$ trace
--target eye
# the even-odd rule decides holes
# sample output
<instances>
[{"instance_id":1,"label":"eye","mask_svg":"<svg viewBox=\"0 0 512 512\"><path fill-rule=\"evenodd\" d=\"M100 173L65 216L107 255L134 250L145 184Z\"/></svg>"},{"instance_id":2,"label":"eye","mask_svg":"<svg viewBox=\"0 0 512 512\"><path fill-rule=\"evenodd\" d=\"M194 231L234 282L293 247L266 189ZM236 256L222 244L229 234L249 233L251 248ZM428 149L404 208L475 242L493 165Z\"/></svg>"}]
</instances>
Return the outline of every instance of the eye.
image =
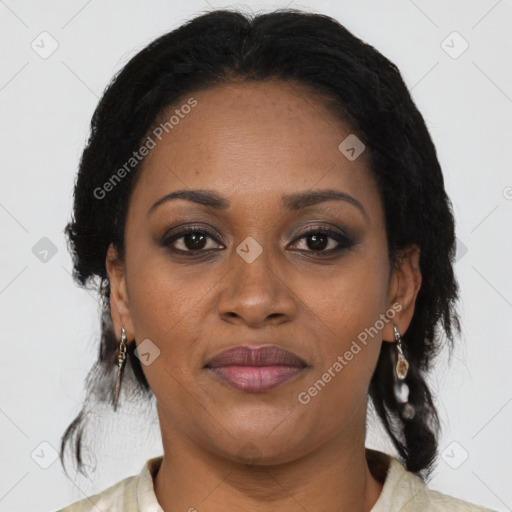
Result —
<instances>
[{"instance_id":1,"label":"eye","mask_svg":"<svg viewBox=\"0 0 512 512\"><path fill-rule=\"evenodd\" d=\"M160 242L162 246L167 247L173 252L177 254L183 254L188 253L198 255L215 250L224 249L224 245L217 241L220 236L212 233L203 227L197 227L191 226L184 229L166 235ZM304 231L300 235L290 247L297 246L299 241L305 240L304 245L306 249L298 248L299 251L312 253L320 256L333 254L349 248L355 243L347 236L340 232L331 229L318 227Z\"/></svg>"},{"instance_id":2,"label":"eye","mask_svg":"<svg viewBox=\"0 0 512 512\"><path fill-rule=\"evenodd\" d=\"M194 252L199 253L209 251L216 248L211 246L212 244L208 248L208 241L216 241L216 236L203 228L194 227L190 227L175 233L165 236L161 243L164 246L168 246L173 252L180 253ZM222 249L225 247L220 244Z\"/></svg>"},{"instance_id":3,"label":"eye","mask_svg":"<svg viewBox=\"0 0 512 512\"><path fill-rule=\"evenodd\" d=\"M300 251L318 253L320 255L324 254L329 255L351 247L355 243L348 237L340 232L325 228L315 228L301 233L301 236L295 240L305 240L305 246L310 249L299 249ZM330 246L331 246L328 250L324 250Z\"/></svg>"}]
</instances>

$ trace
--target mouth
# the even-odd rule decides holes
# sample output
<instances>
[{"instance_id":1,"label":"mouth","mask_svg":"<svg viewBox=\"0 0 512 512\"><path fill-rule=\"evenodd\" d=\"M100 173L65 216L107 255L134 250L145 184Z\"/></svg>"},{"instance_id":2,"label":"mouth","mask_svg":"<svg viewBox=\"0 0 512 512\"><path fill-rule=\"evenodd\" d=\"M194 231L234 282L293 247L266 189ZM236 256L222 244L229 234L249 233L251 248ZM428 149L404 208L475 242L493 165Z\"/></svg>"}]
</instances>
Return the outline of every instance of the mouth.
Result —
<instances>
[{"instance_id":1,"label":"mouth","mask_svg":"<svg viewBox=\"0 0 512 512\"><path fill-rule=\"evenodd\" d=\"M255 348L247 346L238 346L221 352L209 360L204 368L210 371L215 376L235 388L246 392L255 393L268 391L301 374L308 366L305 361L292 352L275 345L263 345Z\"/></svg>"}]
</instances>

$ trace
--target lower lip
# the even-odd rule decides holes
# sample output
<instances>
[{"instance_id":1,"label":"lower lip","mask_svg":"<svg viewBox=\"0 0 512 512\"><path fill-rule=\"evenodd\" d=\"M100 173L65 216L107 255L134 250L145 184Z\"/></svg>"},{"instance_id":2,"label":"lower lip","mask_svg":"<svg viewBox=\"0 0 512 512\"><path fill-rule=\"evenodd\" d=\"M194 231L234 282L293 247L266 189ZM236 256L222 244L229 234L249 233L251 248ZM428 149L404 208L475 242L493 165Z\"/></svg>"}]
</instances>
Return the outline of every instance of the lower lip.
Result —
<instances>
[{"instance_id":1,"label":"lower lip","mask_svg":"<svg viewBox=\"0 0 512 512\"><path fill-rule=\"evenodd\" d=\"M255 393L269 390L285 382L302 373L305 367L286 366L282 365L270 366L238 366L230 365L226 366L213 368L208 368L211 372L235 388L247 392Z\"/></svg>"}]
</instances>

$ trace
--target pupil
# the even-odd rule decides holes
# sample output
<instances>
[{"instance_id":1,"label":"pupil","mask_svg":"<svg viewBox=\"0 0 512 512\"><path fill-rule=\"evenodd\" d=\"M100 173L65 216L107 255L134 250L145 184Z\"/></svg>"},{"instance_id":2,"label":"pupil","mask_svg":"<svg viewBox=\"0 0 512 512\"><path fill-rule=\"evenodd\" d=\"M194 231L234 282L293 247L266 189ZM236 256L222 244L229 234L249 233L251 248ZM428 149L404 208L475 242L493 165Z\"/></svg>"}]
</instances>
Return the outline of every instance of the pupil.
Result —
<instances>
[{"instance_id":1,"label":"pupil","mask_svg":"<svg viewBox=\"0 0 512 512\"><path fill-rule=\"evenodd\" d=\"M315 235L310 235L309 239L313 242L312 244L308 243L308 247L315 250L324 249L326 246L327 237L321 234L313 234Z\"/></svg>"},{"instance_id":2,"label":"pupil","mask_svg":"<svg viewBox=\"0 0 512 512\"><path fill-rule=\"evenodd\" d=\"M185 235L184 242L185 240L185 246L189 249L202 249L204 246L205 238L207 238L203 235L198 233L190 233L192 234ZM188 241L190 241L193 243L188 243Z\"/></svg>"}]
</instances>

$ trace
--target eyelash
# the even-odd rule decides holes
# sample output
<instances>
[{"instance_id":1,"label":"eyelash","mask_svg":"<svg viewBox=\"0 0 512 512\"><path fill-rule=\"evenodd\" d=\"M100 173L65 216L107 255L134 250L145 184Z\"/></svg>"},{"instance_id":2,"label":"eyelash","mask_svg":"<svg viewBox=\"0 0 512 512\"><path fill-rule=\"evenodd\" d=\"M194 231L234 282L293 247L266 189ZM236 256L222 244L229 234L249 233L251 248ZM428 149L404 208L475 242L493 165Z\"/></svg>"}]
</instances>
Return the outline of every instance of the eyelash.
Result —
<instances>
[{"instance_id":1,"label":"eyelash","mask_svg":"<svg viewBox=\"0 0 512 512\"><path fill-rule=\"evenodd\" d=\"M338 242L338 247L334 249L317 251L311 250L299 250L299 252L311 253L315 256L323 257L323 255L329 256L340 252L353 246L355 242L343 234L324 227L319 227L306 230L300 233L298 237L294 239L294 243L315 234L326 236ZM164 236L160 243L161 245L169 248L174 253L181 255L188 253L196 253L186 257L192 257L210 252L218 249L209 249L187 250L177 249L170 247L172 243L183 238L188 235L193 234L205 235L209 238L216 241L214 235L204 228L194 227L192 226L171 235Z\"/></svg>"}]
</instances>

